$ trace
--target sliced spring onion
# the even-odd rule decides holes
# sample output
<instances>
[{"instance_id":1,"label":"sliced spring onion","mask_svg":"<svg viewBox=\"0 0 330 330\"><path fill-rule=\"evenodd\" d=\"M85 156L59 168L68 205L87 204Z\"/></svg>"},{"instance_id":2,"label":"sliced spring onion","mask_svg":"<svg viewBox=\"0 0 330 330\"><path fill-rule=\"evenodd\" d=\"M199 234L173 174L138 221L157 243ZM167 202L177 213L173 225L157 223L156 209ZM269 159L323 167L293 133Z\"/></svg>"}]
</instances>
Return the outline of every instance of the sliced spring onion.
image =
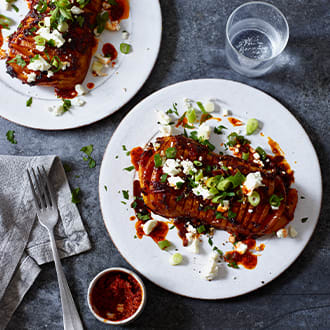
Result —
<instances>
[{"instance_id":1,"label":"sliced spring onion","mask_svg":"<svg viewBox=\"0 0 330 330\"><path fill-rule=\"evenodd\" d=\"M275 207L279 207L280 206L281 202L283 199L283 197L280 197L275 194L274 194L270 197L269 201L270 205Z\"/></svg>"},{"instance_id":2,"label":"sliced spring onion","mask_svg":"<svg viewBox=\"0 0 330 330\"><path fill-rule=\"evenodd\" d=\"M251 205L255 207L260 203L260 195L257 191L253 191L251 195L249 197L248 195L248 200Z\"/></svg>"},{"instance_id":3,"label":"sliced spring onion","mask_svg":"<svg viewBox=\"0 0 330 330\"><path fill-rule=\"evenodd\" d=\"M165 152L166 157L170 159L174 159L176 156L177 151L176 148L172 147L168 148L167 148Z\"/></svg>"},{"instance_id":4,"label":"sliced spring onion","mask_svg":"<svg viewBox=\"0 0 330 330\"><path fill-rule=\"evenodd\" d=\"M178 265L182 262L183 258L181 254L180 253L176 253L174 254L170 257L169 262L172 265Z\"/></svg>"},{"instance_id":5,"label":"sliced spring onion","mask_svg":"<svg viewBox=\"0 0 330 330\"><path fill-rule=\"evenodd\" d=\"M215 187L211 187L209 190L209 192L213 195L215 195L219 193L218 189Z\"/></svg>"},{"instance_id":6,"label":"sliced spring onion","mask_svg":"<svg viewBox=\"0 0 330 330\"><path fill-rule=\"evenodd\" d=\"M203 170L198 170L198 171L195 176L195 181L200 181L203 177Z\"/></svg>"},{"instance_id":7,"label":"sliced spring onion","mask_svg":"<svg viewBox=\"0 0 330 330\"><path fill-rule=\"evenodd\" d=\"M242 155L242 159L247 161L249 158L249 153L244 153L243 151Z\"/></svg>"},{"instance_id":8,"label":"sliced spring onion","mask_svg":"<svg viewBox=\"0 0 330 330\"><path fill-rule=\"evenodd\" d=\"M258 147L257 146L256 151L260 156L262 160L265 160L267 156L266 152L265 151L265 150L260 147Z\"/></svg>"},{"instance_id":9,"label":"sliced spring onion","mask_svg":"<svg viewBox=\"0 0 330 330\"><path fill-rule=\"evenodd\" d=\"M160 183L165 183L167 179L168 174L163 174L161 177L160 181L162 182Z\"/></svg>"},{"instance_id":10,"label":"sliced spring onion","mask_svg":"<svg viewBox=\"0 0 330 330\"><path fill-rule=\"evenodd\" d=\"M196 113L194 108L190 107L188 111L187 112L186 117L189 123L192 124L196 121Z\"/></svg>"},{"instance_id":11,"label":"sliced spring onion","mask_svg":"<svg viewBox=\"0 0 330 330\"><path fill-rule=\"evenodd\" d=\"M120 49L121 53L126 54L128 54L131 50L131 45L130 45L126 43L121 43L120 45Z\"/></svg>"},{"instance_id":12,"label":"sliced spring onion","mask_svg":"<svg viewBox=\"0 0 330 330\"><path fill-rule=\"evenodd\" d=\"M249 135L253 134L258 128L259 124L258 120L254 118L252 118L247 121L246 130L246 134Z\"/></svg>"},{"instance_id":13,"label":"sliced spring onion","mask_svg":"<svg viewBox=\"0 0 330 330\"><path fill-rule=\"evenodd\" d=\"M218 175L217 176L209 178L206 182L206 186L209 188L215 187L218 183L221 180L222 176Z\"/></svg>"},{"instance_id":14,"label":"sliced spring onion","mask_svg":"<svg viewBox=\"0 0 330 330\"><path fill-rule=\"evenodd\" d=\"M225 191L225 190L229 189L232 184L231 180L228 178L221 180L217 185L217 189L221 191Z\"/></svg>"},{"instance_id":15,"label":"sliced spring onion","mask_svg":"<svg viewBox=\"0 0 330 330\"><path fill-rule=\"evenodd\" d=\"M206 229L204 225L202 225L198 227L197 230L198 233L202 233L206 231Z\"/></svg>"},{"instance_id":16,"label":"sliced spring onion","mask_svg":"<svg viewBox=\"0 0 330 330\"><path fill-rule=\"evenodd\" d=\"M160 155L159 154L155 154L154 159L155 167L157 168L162 166L162 160Z\"/></svg>"},{"instance_id":17,"label":"sliced spring onion","mask_svg":"<svg viewBox=\"0 0 330 330\"><path fill-rule=\"evenodd\" d=\"M202 166L203 164L203 163L197 160L193 161L194 165L198 166Z\"/></svg>"},{"instance_id":18,"label":"sliced spring onion","mask_svg":"<svg viewBox=\"0 0 330 330\"><path fill-rule=\"evenodd\" d=\"M238 170L234 176L232 176L228 177L228 178L233 185L233 188L237 188L236 187L241 185L245 180L245 176L239 171Z\"/></svg>"},{"instance_id":19,"label":"sliced spring onion","mask_svg":"<svg viewBox=\"0 0 330 330\"><path fill-rule=\"evenodd\" d=\"M167 240L162 240L164 241L159 241L158 244L159 248L163 250L170 246L172 244Z\"/></svg>"}]
</instances>

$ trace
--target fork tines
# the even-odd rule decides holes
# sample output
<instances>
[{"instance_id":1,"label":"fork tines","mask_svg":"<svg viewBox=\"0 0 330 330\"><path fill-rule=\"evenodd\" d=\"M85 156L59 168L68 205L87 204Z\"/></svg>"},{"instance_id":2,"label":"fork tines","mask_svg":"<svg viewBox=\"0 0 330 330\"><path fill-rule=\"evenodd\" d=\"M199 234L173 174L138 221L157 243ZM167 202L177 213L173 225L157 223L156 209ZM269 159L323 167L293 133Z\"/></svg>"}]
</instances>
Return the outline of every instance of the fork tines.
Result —
<instances>
[{"instance_id":1,"label":"fork tines","mask_svg":"<svg viewBox=\"0 0 330 330\"><path fill-rule=\"evenodd\" d=\"M27 173L30 184L37 210L45 208L56 207L55 196L46 173L43 165L41 172L38 166L35 171L32 167L29 172L27 169ZM35 184L36 188L36 191L32 181L30 171L34 179Z\"/></svg>"}]
</instances>

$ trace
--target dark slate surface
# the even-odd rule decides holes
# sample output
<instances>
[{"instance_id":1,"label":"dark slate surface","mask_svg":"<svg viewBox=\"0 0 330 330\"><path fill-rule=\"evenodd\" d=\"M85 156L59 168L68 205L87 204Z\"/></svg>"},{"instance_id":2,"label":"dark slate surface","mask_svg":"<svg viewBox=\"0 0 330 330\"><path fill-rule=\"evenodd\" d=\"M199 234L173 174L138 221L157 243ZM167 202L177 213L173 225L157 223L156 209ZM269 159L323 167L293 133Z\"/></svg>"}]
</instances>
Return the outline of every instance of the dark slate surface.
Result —
<instances>
[{"instance_id":1,"label":"dark slate surface","mask_svg":"<svg viewBox=\"0 0 330 330\"><path fill-rule=\"evenodd\" d=\"M83 193L80 210L94 247L90 252L62 261L74 296L87 329L103 329L107 327L96 320L89 311L86 302L86 293L89 282L96 273L110 266L130 267L119 254L109 238L103 223L99 205L97 190L99 170L104 150L115 128L129 110L146 96L163 87L179 81L195 78L222 78L240 81L260 89L276 98L290 110L307 131L318 153L324 180L324 196L320 220L312 239L298 260L276 280L262 288L245 296L223 301L200 301L181 297L165 291L145 280L149 297L147 306L142 316L128 328L150 329L163 328L198 329L241 328L265 328L276 329L293 328L330 329L330 259L330 223L329 219L330 207L328 179L330 175L329 167L330 159L329 133L330 37L330 6L328 0L298 0L294 1L280 0L270 1L284 12L290 26L290 41L280 64L273 73L258 79L245 78L230 70L224 58L224 35L226 19L233 9L244 2L239 0L161 0L163 16L163 41L158 61L149 79L135 98L119 112L100 122L85 128L62 132L45 132L24 128L0 118L0 154L23 155L57 154L74 169L69 178L72 187L80 187ZM42 273L24 299L10 322L8 329L62 329L62 321L58 287L53 263L42 266ZM88 169L81 159L80 148L88 144L94 144L97 167L93 170ZM18 145L10 145L4 137L8 129L16 130Z\"/></svg>"}]
</instances>

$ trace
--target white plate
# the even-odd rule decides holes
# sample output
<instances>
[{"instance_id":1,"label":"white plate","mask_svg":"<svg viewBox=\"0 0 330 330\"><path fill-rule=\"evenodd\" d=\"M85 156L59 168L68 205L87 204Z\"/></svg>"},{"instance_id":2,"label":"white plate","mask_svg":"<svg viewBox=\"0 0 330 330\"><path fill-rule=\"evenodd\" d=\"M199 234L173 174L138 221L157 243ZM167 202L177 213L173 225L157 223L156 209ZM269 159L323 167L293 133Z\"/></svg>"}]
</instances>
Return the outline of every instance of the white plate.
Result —
<instances>
[{"instance_id":1,"label":"white plate","mask_svg":"<svg viewBox=\"0 0 330 330\"><path fill-rule=\"evenodd\" d=\"M137 270L151 281L165 289L186 296L203 299L217 299L233 297L252 291L271 281L289 267L304 249L312 234L319 216L322 192L320 167L315 151L307 135L301 126L288 110L267 94L243 84L231 81L216 79L208 79L182 82L163 89L151 95L136 106L124 119L114 134L106 150L100 171L99 190L101 207L106 227L115 245L126 260ZM290 238L282 239L271 237L258 239L257 244L263 243L267 246L258 259L258 263L255 269L249 270L243 268L233 269L222 264L217 278L210 282L201 278L199 272L207 262L207 256L212 250L204 237L200 255L192 255L183 247L175 229L169 231L168 238L185 257L185 264L177 266L171 266L168 261L170 254L158 248L151 238L134 239L135 232L134 223L128 219L134 214L128 203L124 206L121 190L128 189L132 198L132 181L135 173L123 171L123 168L130 165L130 160L122 149L123 144L129 149L138 146L144 146L157 132L155 109L168 110L174 101L178 103L179 113L183 112L183 98L204 102L210 99L217 99L218 104L232 111L233 115L245 121L249 118L257 118L263 123L264 138L259 133L249 137L253 146L261 146L270 153L266 137L269 136L279 143L284 152L289 163L295 172L295 186L300 194L294 220L291 224L296 228L299 234L295 239ZM228 233L217 230L213 242L224 251L232 249L228 244L222 245L228 238ZM227 130L225 135L215 135L212 141L218 145L228 135ZM227 119L223 119L221 124L230 128ZM308 217L308 221L304 223L300 222L302 217ZM109 187L107 192L103 186Z\"/></svg>"},{"instance_id":2,"label":"white plate","mask_svg":"<svg viewBox=\"0 0 330 330\"><path fill-rule=\"evenodd\" d=\"M33 128L49 130L61 130L79 127L90 124L104 118L118 110L134 96L142 86L148 77L154 65L158 55L161 39L162 24L159 1L153 0L130 0L130 14L129 19L121 21L121 31L117 32L104 31L99 44L100 49L106 41L112 43L118 51L117 65L112 69L107 69L108 76L95 78L89 73L84 81L84 85L90 82L94 83L95 87L87 96L81 97L87 103L82 107L73 107L71 111L62 116L56 117L48 111L48 107L59 102L56 98L53 88L23 85L18 79L12 79L6 72L5 61L0 61L0 93L1 97L0 116L21 125ZM5 12L5 1L0 2L0 12L13 19L16 24L8 31L2 29L4 37L15 31L17 26L27 12L26 0L19 0L15 3L20 9L18 14L13 10ZM119 46L121 42L126 42L132 45L133 50L130 54L124 55L120 53ZM122 41L121 33L124 29L130 33L128 41ZM32 95L33 103L30 109L26 107L26 102Z\"/></svg>"}]
</instances>

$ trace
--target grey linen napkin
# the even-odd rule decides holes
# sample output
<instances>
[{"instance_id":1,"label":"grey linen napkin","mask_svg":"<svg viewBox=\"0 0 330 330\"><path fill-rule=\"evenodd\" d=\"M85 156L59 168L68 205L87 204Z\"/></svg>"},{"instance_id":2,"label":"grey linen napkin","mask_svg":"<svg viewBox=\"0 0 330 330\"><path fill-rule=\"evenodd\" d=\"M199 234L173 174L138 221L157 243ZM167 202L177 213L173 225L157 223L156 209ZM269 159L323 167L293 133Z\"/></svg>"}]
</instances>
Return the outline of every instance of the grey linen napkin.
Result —
<instances>
[{"instance_id":1,"label":"grey linen napkin","mask_svg":"<svg viewBox=\"0 0 330 330\"><path fill-rule=\"evenodd\" d=\"M77 208L71 201L71 191L60 159L55 156L25 157L8 156L0 156L0 329L4 329L15 310L38 275L40 271L39 265L49 262L53 260L52 253L47 231L37 220L32 194L26 174L26 169L38 166L44 166L50 180L57 195L57 199L60 216L58 223L55 228L55 236L60 257L68 257L90 249L90 243Z\"/></svg>"}]
</instances>

